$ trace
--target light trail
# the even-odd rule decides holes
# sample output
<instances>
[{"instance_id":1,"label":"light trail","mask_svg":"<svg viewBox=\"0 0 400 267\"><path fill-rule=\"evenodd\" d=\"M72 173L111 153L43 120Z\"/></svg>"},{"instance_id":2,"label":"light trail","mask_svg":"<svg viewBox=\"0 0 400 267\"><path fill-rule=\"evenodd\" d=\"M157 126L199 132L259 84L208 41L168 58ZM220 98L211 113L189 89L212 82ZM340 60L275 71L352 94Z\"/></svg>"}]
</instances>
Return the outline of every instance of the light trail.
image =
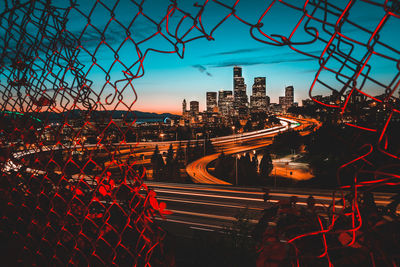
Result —
<instances>
[{"instance_id":1,"label":"light trail","mask_svg":"<svg viewBox=\"0 0 400 267\"><path fill-rule=\"evenodd\" d=\"M230 216L213 215L213 214L202 213L186 211L178 210L174 210L168 209L171 211L176 214L192 215L192 216L209 218L214 219L224 220L231 221L236 221L237 219L237 218ZM253 219L251 219L248 221L254 224L258 223L258 221Z\"/></svg>"},{"instance_id":2,"label":"light trail","mask_svg":"<svg viewBox=\"0 0 400 267\"><path fill-rule=\"evenodd\" d=\"M225 227L215 225L199 223L191 222L189 221L179 220L167 218L156 217L155 219L160 221L164 221L177 223L182 224L191 225L191 227L193 227L192 225L200 226L205 227L215 228L219 229L223 229Z\"/></svg>"},{"instance_id":3,"label":"light trail","mask_svg":"<svg viewBox=\"0 0 400 267\"><path fill-rule=\"evenodd\" d=\"M255 150L269 145L273 142L270 140L265 140L265 138L273 136L281 132L289 130L290 128L294 128L299 127L299 123L296 121L288 118L278 117L281 121L282 126L278 126L267 129L262 130L243 134L246 136L237 135L226 137L225 136L223 141L213 141L213 144L220 143L228 143L222 149L226 155L241 153L248 151ZM213 161L217 159L220 154L216 153L199 159L191 163L186 167L186 171L195 183L218 184L231 184L210 174L207 169L207 165ZM236 146L236 142L242 142L252 140L258 142L258 144ZM235 147L232 148L228 147L229 143Z\"/></svg>"},{"instance_id":4,"label":"light trail","mask_svg":"<svg viewBox=\"0 0 400 267\"><path fill-rule=\"evenodd\" d=\"M173 202L194 204L210 206L214 206L230 208L244 209L247 208L255 210L264 210L261 208L254 207L250 207L243 205L232 205L217 203L212 202L208 202L192 200L181 199L165 197L157 197L158 200L169 202Z\"/></svg>"},{"instance_id":5,"label":"light trail","mask_svg":"<svg viewBox=\"0 0 400 267\"><path fill-rule=\"evenodd\" d=\"M296 206L308 207L307 199L310 195L314 196L316 211L328 219L327 211L332 203L332 197L335 190L301 189L281 188L283 189L270 189L268 202L263 200L264 193L261 188L251 187L244 188L220 185L176 184L171 184L159 182L149 182L148 187L155 191L159 201L164 201L174 214L166 216L166 221L184 225L201 228L221 230L220 226L228 227L230 223L237 221L236 215L238 211L247 209L251 219L250 223L255 224L261 218L263 210L282 201L287 202L293 196L297 197ZM378 205L386 205L391 202L390 198L396 194L390 193L374 193L375 201ZM335 205L335 214L340 213L343 209L343 205L337 202ZM396 214L400 214L399 208ZM345 194L351 191L344 191Z\"/></svg>"},{"instance_id":6,"label":"light trail","mask_svg":"<svg viewBox=\"0 0 400 267\"><path fill-rule=\"evenodd\" d=\"M166 193L177 194L184 195L188 195L193 196L193 195L197 196L210 197L226 199L245 200L251 201L264 202L264 200L262 199L252 198L244 197L232 196L228 196L212 194L203 194L191 192L185 192L174 190L169 190L159 189L155 192Z\"/></svg>"}]
</instances>

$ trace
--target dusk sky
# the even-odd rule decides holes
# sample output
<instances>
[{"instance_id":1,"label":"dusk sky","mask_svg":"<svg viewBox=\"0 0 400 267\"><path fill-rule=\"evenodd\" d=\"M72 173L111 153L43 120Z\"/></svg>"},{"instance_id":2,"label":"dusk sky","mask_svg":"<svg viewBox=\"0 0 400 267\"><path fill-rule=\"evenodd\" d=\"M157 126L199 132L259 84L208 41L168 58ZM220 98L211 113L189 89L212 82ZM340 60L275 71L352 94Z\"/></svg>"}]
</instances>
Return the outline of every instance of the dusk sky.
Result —
<instances>
[{"instance_id":1,"label":"dusk sky","mask_svg":"<svg viewBox=\"0 0 400 267\"><path fill-rule=\"evenodd\" d=\"M308 98L308 91L316 73L319 67L317 60L303 55L294 51L287 47L279 47L264 44L253 39L249 33L249 27L240 22L232 16L213 33L214 41L209 41L204 38L187 43L184 58L180 59L176 54L166 54L152 53L146 59L144 65L146 73L143 78L136 80L135 87L138 94L138 101L135 109L147 111L180 113L182 99L200 101L200 110L205 109L205 96L207 91L232 90L233 82L233 65L243 66L243 73L247 87L247 94L250 95L254 77L265 76L267 80L267 93L271 98L271 102L278 102L278 96L283 95L285 86L293 85L295 89L295 100L301 103L301 99ZM301 13L278 3L271 10L271 14L264 18L265 24L263 30L269 33L278 33L288 36L300 17ZM271 1L250 1L240 1L237 14L245 20L255 23ZM384 13L372 12L367 5L353 7L361 12L350 17L368 29L372 29L376 27ZM393 62L374 58L375 64L378 64L374 74L387 83L393 78ZM361 33L355 28L343 26L342 31L353 38L366 42L369 37ZM315 55L320 55L323 49L320 42L314 44L301 47L301 49ZM214 22L220 20L223 16L216 9L202 20ZM300 28L294 36L294 40L309 40L312 38L305 34L304 29ZM320 90L320 94L328 94L327 90ZM364 50L360 49L357 55L361 56ZM397 44L400 37L396 34ZM348 1L341 1L343 6Z\"/></svg>"},{"instance_id":2,"label":"dusk sky","mask_svg":"<svg viewBox=\"0 0 400 267\"><path fill-rule=\"evenodd\" d=\"M166 54L150 51L144 61L145 76L133 81L138 98L132 109L153 112L169 112L180 114L183 98L187 101L195 100L200 102L200 110L205 110L206 91L233 90L233 65L242 66L248 95L250 95L254 77L262 76L266 77L267 94L275 104L287 85L293 85L295 89L295 100L301 104L302 99L308 98L308 91L319 68L318 60L298 53L286 46L274 46L262 43L252 38L249 32L250 28L231 15L213 34L214 40L210 41L205 38L198 39L185 44L184 59L179 58L177 54ZM115 59L115 53L105 45L98 46L101 39L101 33L110 19L110 12L99 3L93 8L95 1L81 1L79 8L82 13L72 9L68 16L67 30L80 40L83 47L78 56L84 72L89 72L87 78L93 82L92 89L100 91L106 82L105 74ZM261 29L268 34L278 34L288 37L304 12L287 7L277 1L262 21L264 25ZM382 8L373 8L364 2L356 1L351 10L349 18L373 33L385 13ZM255 24L271 2L262 0L240 0L236 8L236 14L241 18L251 23ZM396 63L373 55L369 62L373 66L369 75L384 84L390 84L396 74ZM202 21L207 33L231 11L209 0L202 17ZM107 2L107 7L111 7L114 2L118 3L114 11L116 20L127 28L138 11L137 5L127 0ZM129 28L133 39L137 42L150 36L157 31L156 26L143 16L139 16ZM171 2L166 0L146 0L143 6L143 12L159 23L164 17ZM104 34L107 44L116 51L126 37L126 32L117 22L111 21ZM396 48L400 42L400 37L394 25L397 18L390 16L379 36L381 41ZM142 53L151 48L169 51L173 51L174 47L158 34L149 40L139 45ZM138 58L135 46L127 41L118 52L119 59L127 66L131 66ZM344 23L341 28L342 34L366 44L371 36L348 23ZM311 44L295 46L296 48L316 56L320 56L325 47L325 43L317 41ZM304 30L305 19L293 36L292 41L303 42L314 38ZM195 16L200 8L194 6L195 1L177 1L179 7ZM110 69L111 84L124 77L122 71L127 69L117 64ZM351 56L359 60L367 53L367 48L356 44ZM328 72L320 76L333 87L340 89L333 74ZM314 20L308 25L318 29L320 37L329 40L330 36L324 33L320 22ZM176 12L169 20L171 32L175 30L176 24L182 17L182 13ZM382 93L383 89L367 82L363 89L374 94ZM399 57L396 53L378 45L374 48L390 56ZM178 32L178 36L194 23L190 20L186 19ZM328 90L317 84L314 94L331 94ZM123 101L133 101L134 97L132 91L127 90ZM337 70L340 64L330 59L327 66ZM332 1L341 8L346 8L347 0ZM86 27L86 15L91 12L91 26ZM113 93L114 89L105 85L104 95ZM337 17L328 15L327 20L335 25ZM96 63L103 68L91 64L93 60L89 53L95 53ZM301 7L300 1L289 0L288 2ZM324 15L323 11L315 13L317 17L322 19ZM350 53L350 46L340 48L346 53ZM54 1L54 5L65 5L64 1ZM267 40L255 30L256 37ZM192 31L190 36L198 36L199 32ZM222 1L231 6L235 1ZM351 71L342 70L347 75L352 75ZM132 73L138 68L138 64L131 69ZM162 32L167 35L164 22ZM312 8L308 7L310 13Z\"/></svg>"}]
</instances>

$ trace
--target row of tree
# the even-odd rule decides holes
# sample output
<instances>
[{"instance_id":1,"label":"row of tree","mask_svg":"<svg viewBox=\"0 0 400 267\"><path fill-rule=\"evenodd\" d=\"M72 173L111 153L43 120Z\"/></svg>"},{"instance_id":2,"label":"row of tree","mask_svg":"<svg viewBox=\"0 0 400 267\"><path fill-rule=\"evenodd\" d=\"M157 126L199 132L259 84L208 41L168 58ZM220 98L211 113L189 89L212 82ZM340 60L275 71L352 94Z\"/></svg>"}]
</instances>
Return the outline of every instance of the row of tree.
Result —
<instances>
[{"instance_id":1,"label":"row of tree","mask_svg":"<svg viewBox=\"0 0 400 267\"><path fill-rule=\"evenodd\" d=\"M377 136L375 132L364 132L356 128L343 125L325 123L324 125L315 132L306 137L304 140L305 147L307 152L304 158L309 163L315 177L314 179L302 182L305 186L327 187L336 187L342 185L353 185L355 176L357 176L357 181L372 180L376 179L373 173L377 170L382 171L383 169L387 173L399 174L398 159L393 157L389 157L386 153L382 153L381 149L377 143ZM400 148L400 142L398 137L400 134L400 122L392 122L388 127L385 133L385 138L387 141L387 147L384 147L385 152L398 155ZM362 160L356 161L345 167L339 168L349 162L361 156L359 155L367 155ZM356 175L362 168L364 175ZM339 174L340 182L337 180ZM366 154L371 149L371 153ZM390 188L396 188L395 185Z\"/></svg>"},{"instance_id":2,"label":"row of tree","mask_svg":"<svg viewBox=\"0 0 400 267\"><path fill-rule=\"evenodd\" d=\"M210 140L206 140L205 142L200 142L196 141L193 146L189 140L184 147L180 141L177 148L175 152L171 143L166 153L161 154L157 145L151 158L151 165L153 172L153 179L157 180L180 181L184 180L187 175L181 175L181 170L185 168L187 164L204 156L214 153L214 149L212 144Z\"/></svg>"},{"instance_id":3,"label":"row of tree","mask_svg":"<svg viewBox=\"0 0 400 267\"><path fill-rule=\"evenodd\" d=\"M233 184L236 184L236 178L239 185L257 185L264 184L266 178L268 178L273 168L272 159L270 154L268 150L265 150L262 157L260 161L258 159L258 155L256 154L252 156L248 153L241 157L234 155L227 155L222 152L218 158L215 163L214 175L219 178L227 181Z\"/></svg>"}]
</instances>

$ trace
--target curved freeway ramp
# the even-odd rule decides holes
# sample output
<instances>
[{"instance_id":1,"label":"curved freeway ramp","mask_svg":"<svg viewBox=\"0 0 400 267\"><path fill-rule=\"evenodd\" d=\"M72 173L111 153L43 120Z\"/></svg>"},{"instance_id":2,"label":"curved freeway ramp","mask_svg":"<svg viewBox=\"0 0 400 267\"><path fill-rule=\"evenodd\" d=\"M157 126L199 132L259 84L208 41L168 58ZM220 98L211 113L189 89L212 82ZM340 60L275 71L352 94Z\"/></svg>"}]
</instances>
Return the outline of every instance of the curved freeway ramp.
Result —
<instances>
[{"instance_id":1,"label":"curved freeway ramp","mask_svg":"<svg viewBox=\"0 0 400 267\"><path fill-rule=\"evenodd\" d=\"M218 184L231 185L231 184L215 177L207 172L207 165L211 162L217 159L220 154L216 152L216 154L209 155L201 158L191 163L186 167L186 171L195 183L210 184Z\"/></svg>"},{"instance_id":2,"label":"curved freeway ramp","mask_svg":"<svg viewBox=\"0 0 400 267\"><path fill-rule=\"evenodd\" d=\"M288 129L302 127L302 124L298 121L293 120L293 118L280 118L282 122L282 127L275 127L268 129L262 130L262 132L258 131L244 134L239 136L237 135L225 137L224 144L221 148L226 155L241 153L265 147L273 143L272 137L283 131L287 131ZM186 171L194 183L209 184L217 184L232 185L229 183L217 178L209 173L207 169L208 164L217 159L220 153L213 154L203 157L187 165ZM243 142L243 141L247 142L247 145L237 145L238 142ZM300 121L305 122L305 119ZM288 125L290 121L291 126Z\"/></svg>"}]
</instances>

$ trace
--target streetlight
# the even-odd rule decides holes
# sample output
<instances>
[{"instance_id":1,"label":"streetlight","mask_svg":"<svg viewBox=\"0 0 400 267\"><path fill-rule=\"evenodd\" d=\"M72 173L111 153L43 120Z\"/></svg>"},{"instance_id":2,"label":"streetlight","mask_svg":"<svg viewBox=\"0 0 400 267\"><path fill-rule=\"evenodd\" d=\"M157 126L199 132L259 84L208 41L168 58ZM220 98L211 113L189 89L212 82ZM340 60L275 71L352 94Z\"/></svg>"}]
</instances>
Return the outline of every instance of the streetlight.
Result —
<instances>
[{"instance_id":1,"label":"streetlight","mask_svg":"<svg viewBox=\"0 0 400 267\"><path fill-rule=\"evenodd\" d=\"M165 135L166 134L162 133L160 134L161 140L162 142L163 140L163 139Z\"/></svg>"},{"instance_id":2,"label":"streetlight","mask_svg":"<svg viewBox=\"0 0 400 267\"><path fill-rule=\"evenodd\" d=\"M232 126L232 130L234 135L235 144L236 142L236 137L235 130L235 126Z\"/></svg>"},{"instance_id":3,"label":"streetlight","mask_svg":"<svg viewBox=\"0 0 400 267\"><path fill-rule=\"evenodd\" d=\"M203 138L204 143L203 146L203 155L205 158L206 150L206 140L204 136Z\"/></svg>"},{"instance_id":4,"label":"streetlight","mask_svg":"<svg viewBox=\"0 0 400 267\"><path fill-rule=\"evenodd\" d=\"M285 163L286 169L285 175L287 176L288 162Z\"/></svg>"},{"instance_id":5,"label":"streetlight","mask_svg":"<svg viewBox=\"0 0 400 267\"><path fill-rule=\"evenodd\" d=\"M237 161L239 157L239 155L238 153L235 157L235 163L236 167L235 170L236 186L238 186L238 165Z\"/></svg>"},{"instance_id":6,"label":"streetlight","mask_svg":"<svg viewBox=\"0 0 400 267\"><path fill-rule=\"evenodd\" d=\"M205 136L203 136L204 144L204 157L206 153L206 141ZM209 142L209 131L205 132L207 133L207 139Z\"/></svg>"}]
</instances>

